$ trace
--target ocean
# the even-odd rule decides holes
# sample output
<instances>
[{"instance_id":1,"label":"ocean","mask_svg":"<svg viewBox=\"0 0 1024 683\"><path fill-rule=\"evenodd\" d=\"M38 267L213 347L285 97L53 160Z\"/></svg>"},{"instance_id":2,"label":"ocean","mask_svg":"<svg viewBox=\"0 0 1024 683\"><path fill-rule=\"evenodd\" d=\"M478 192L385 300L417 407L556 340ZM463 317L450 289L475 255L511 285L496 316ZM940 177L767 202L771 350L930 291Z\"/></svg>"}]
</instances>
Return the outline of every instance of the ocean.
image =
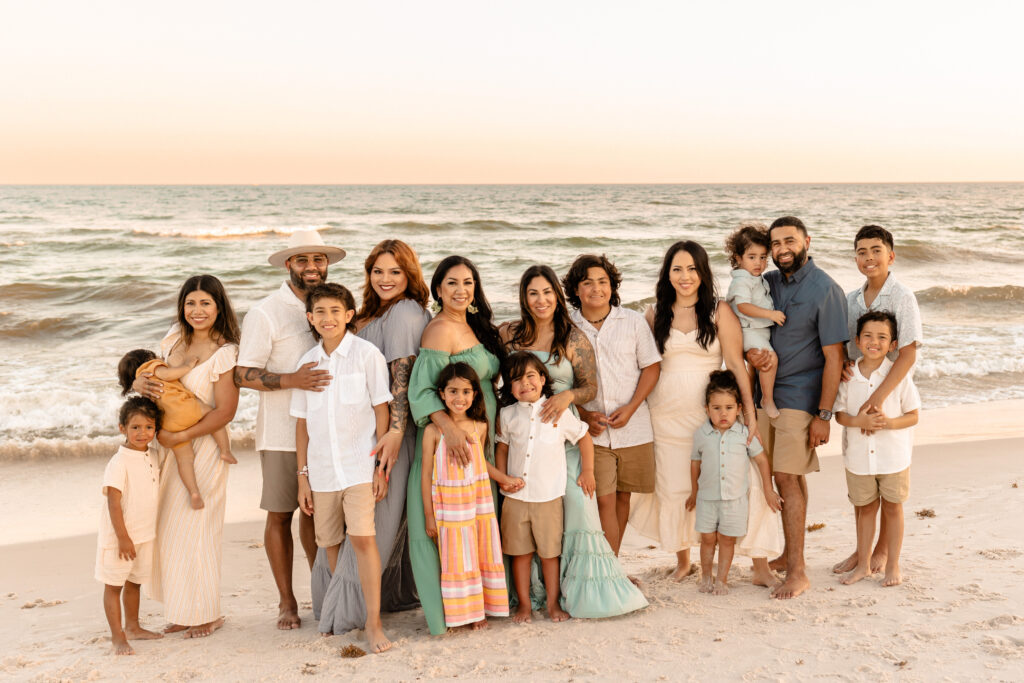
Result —
<instances>
[{"instance_id":1,"label":"ocean","mask_svg":"<svg viewBox=\"0 0 1024 683\"><path fill-rule=\"evenodd\" d=\"M708 249L721 294L728 286L729 270L722 242L739 221L793 215L803 218L812 237L810 254L847 292L863 282L853 260L853 236L860 226L875 222L893 231L897 244L894 274L916 292L922 309L926 345L921 349L915 376L926 407L1024 397L1024 183L950 184L437 186L0 186L0 344L0 460L108 454L116 438L116 410L121 401L114 371L123 352L141 346L154 348L173 320L177 287L190 275L207 272L221 278L240 316L285 278L265 261L297 229L320 229L326 242L344 247L349 257L330 269L329 279L361 292L363 260L374 244L387 237L404 239L419 252L427 280L441 258L457 252L474 260L499 321L516 315L518 276L532 263L546 263L562 274L576 255L588 252L609 254L623 273L622 302L637 309L653 301L653 287L664 250L677 239L695 239ZM239 440L251 439L257 393L243 390L232 433Z\"/></svg>"}]
</instances>

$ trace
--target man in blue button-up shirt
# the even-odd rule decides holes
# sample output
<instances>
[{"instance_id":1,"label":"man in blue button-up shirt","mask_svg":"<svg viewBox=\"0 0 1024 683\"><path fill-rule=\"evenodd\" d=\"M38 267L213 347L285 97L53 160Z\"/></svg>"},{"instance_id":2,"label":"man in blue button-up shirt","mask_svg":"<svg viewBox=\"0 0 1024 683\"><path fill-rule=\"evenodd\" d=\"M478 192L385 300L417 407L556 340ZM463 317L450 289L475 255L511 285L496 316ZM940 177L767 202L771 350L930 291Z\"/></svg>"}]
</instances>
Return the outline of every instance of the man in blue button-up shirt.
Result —
<instances>
[{"instance_id":1,"label":"man in blue button-up shirt","mask_svg":"<svg viewBox=\"0 0 1024 683\"><path fill-rule=\"evenodd\" d=\"M779 357L775 386L775 402L780 411L779 418L770 419L763 410L758 410L759 430L765 444L779 492L784 500L783 523L786 545L783 555L771 563L772 568L786 570L786 580L772 591L773 598L795 598L810 586L803 555L807 496L806 474L819 470L815 448L829 440L831 413L838 389L844 360L843 344L848 340L846 298L842 289L807 256L811 239L799 218L788 216L774 220L769 229L772 257L778 269L763 275L769 285L775 308L786 315L785 325L771 327L771 344ZM753 348L746 357L760 372L770 369L772 361L769 355ZM755 401L760 403L760 390L757 386Z\"/></svg>"}]
</instances>

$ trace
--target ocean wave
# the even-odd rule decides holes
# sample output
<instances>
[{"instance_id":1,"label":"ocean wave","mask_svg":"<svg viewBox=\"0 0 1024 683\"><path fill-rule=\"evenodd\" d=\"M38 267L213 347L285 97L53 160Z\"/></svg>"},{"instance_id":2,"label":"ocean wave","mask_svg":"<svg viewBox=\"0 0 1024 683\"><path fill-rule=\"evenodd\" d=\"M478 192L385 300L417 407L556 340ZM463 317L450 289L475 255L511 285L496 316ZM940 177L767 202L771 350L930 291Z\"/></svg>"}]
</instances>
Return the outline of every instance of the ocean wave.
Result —
<instances>
[{"instance_id":1,"label":"ocean wave","mask_svg":"<svg viewBox=\"0 0 1024 683\"><path fill-rule=\"evenodd\" d=\"M540 227L554 228L563 227L568 227L578 225L578 223L571 221L547 220L542 220L531 224Z\"/></svg>"},{"instance_id":2,"label":"ocean wave","mask_svg":"<svg viewBox=\"0 0 1024 683\"><path fill-rule=\"evenodd\" d=\"M75 319L58 317L27 319L15 315L5 314L0 319L0 340L24 339L54 335L68 335L76 332L95 331L94 321L75 317Z\"/></svg>"},{"instance_id":3,"label":"ocean wave","mask_svg":"<svg viewBox=\"0 0 1024 683\"><path fill-rule=\"evenodd\" d=\"M132 214L124 216L124 218L129 220L156 221L171 220L176 217L172 214Z\"/></svg>"},{"instance_id":4,"label":"ocean wave","mask_svg":"<svg viewBox=\"0 0 1024 683\"><path fill-rule=\"evenodd\" d=\"M501 220L487 220L479 219L459 223L455 222L427 223L416 221L403 221L384 223L382 227L397 229L412 232L429 232L443 230L449 230L470 229L484 231L513 230L523 230L525 226Z\"/></svg>"},{"instance_id":5,"label":"ocean wave","mask_svg":"<svg viewBox=\"0 0 1024 683\"><path fill-rule=\"evenodd\" d=\"M995 304L1001 306L1008 306L1012 309L1024 308L1024 287L1011 285L1001 286L937 286L928 288L915 293L919 303L928 305L943 306L952 304L973 305L982 305Z\"/></svg>"},{"instance_id":6,"label":"ocean wave","mask_svg":"<svg viewBox=\"0 0 1024 683\"><path fill-rule=\"evenodd\" d=\"M1019 264L1021 255L1010 250L974 250L932 243L905 242L896 244L895 252L900 260L921 263L946 263L950 262L961 263L974 261Z\"/></svg>"},{"instance_id":7,"label":"ocean wave","mask_svg":"<svg viewBox=\"0 0 1024 683\"><path fill-rule=\"evenodd\" d=\"M1011 357L974 357L969 360L938 358L925 355L915 366L913 376L930 379L960 377L975 378L990 377L998 375L1011 376L1024 376L1024 359L1019 356Z\"/></svg>"},{"instance_id":8,"label":"ocean wave","mask_svg":"<svg viewBox=\"0 0 1024 683\"><path fill-rule=\"evenodd\" d=\"M672 201L658 200L650 200L645 203L649 205L662 206L682 206L679 202Z\"/></svg>"},{"instance_id":9,"label":"ocean wave","mask_svg":"<svg viewBox=\"0 0 1024 683\"><path fill-rule=\"evenodd\" d=\"M0 216L0 224L11 224L34 223L46 222L46 219L37 216L27 215L9 215L7 216Z\"/></svg>"},{"instance_id":10,"label":"ocean wave","mask_svg":"<svg viewBox=\"0 0 1024 683\"><path fill-rule=\"evenodd\" d=\"M299 230L314 230L321 231L326 230L329 226L322 225L318 226L297 226L279 227L257 226L226 226L211 228L191 228L187 227L156 230L139 228L132 229L132 233L136 235L198 239L232 239L258 237L264 235L283 235L287 236Z\"/></svg>"},{"instance_id":11,"label":"ocean wave","mask_svg":"<svg viewBox=\"0 0 1024 683\"><path fill-rule=\"evenodd\" d=\"M6 439L0 446L0 463L29 461L34 460L108 458L115 453L122 442L122 437L113 436L84 437L75 439L57 438L37 438L30 440ZM232 446L237 449L248 449L254 447L254 438L251 432L243 436L232 435Z\"/></svg>"}]
</instances>

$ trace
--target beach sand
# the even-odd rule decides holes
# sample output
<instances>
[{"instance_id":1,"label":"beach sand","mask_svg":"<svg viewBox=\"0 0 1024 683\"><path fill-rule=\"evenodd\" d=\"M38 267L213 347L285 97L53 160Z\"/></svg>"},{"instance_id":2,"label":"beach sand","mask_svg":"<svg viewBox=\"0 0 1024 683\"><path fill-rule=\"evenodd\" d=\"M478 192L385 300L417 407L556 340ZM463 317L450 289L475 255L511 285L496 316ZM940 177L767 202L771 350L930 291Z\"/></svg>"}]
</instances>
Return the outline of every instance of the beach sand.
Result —
<instances>
[{"instance_id":1,"label":"beach sand","mask_svg":"<svg viewBox=\"0 0 1024 683\"><path fill-rule=\"evenodd\" d=\"M808 524L825 524L806 538L811 591L792 601L777 601L749 583L749 562L739 557L733 567L731 594L720 598L698 593L693 576L678 585L665 577L674 559L630 532L621 556L629 572L639 576L652 606L642 612L613 619L552 624L541 616L521 627L506 619L493 620L490 631L430 637L419 610L384 615L385 627L397 645L381 656L343 658L339 651L348 644L366 647L360 631L321 639L311 618L308 580L296 580L305 625L299 631L281 632L274 629L276 595L262 545L258 463L252 451L242 452L230 478L222 587L225 627L208 638L134 642L136 657L113 657L101 605L102 587L92 578L103 459L29 461L0 464L0 678L12 680L281 680L349 676L370 680L529 678L535 680L692 680L721 679L1022 680L1024 670L1024 466L1024 401L1006 401L926 411L917 432L902 563L904 584L884 589L877 575L847 588L829 570L854 546L854 518L846 498L841 457L822 457L822 472L811 476ZM141 611L144 627L163 626L160 604L144 598ZM840 431L835 426L825 456L837 455ZM296 577L304 577L305 559L296 558ZM932 517L914 514L930 508Z\"/></svg>"}]
</instances>

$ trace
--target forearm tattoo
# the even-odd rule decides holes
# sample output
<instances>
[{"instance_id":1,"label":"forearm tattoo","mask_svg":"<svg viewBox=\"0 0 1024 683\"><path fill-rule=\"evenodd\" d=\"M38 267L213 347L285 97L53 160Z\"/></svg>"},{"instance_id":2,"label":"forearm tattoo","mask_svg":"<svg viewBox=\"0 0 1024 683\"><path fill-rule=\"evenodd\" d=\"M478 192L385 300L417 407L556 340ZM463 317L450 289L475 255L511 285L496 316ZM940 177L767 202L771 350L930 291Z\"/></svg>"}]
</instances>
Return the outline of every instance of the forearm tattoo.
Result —
<instances>
[{"instance_id":1,"label":"forearm tattoo","mask_svg":"<svg viewBox=\"0 0 1024 683\"><path fill-rule=\"evenodd\" d=\"M390 429L404 432L409 415L409 404L408 393L409 381L415 357L412 356L396 359L389 364L389 368L391 376L391 392L394 397L390 407L391 413Z\"/></svg>"},{"instance_id":2,"label":"forearm tattoo","mask_svg":"<svg viewBox=\"0 0 1024 683\"><path fill-rule=\"evenodd\" d=\"M234 381L236 387L244 387L264 391L281 390L281 375L276 373L271 373L264 369L235 366Z\"/></svg>"},{"instance_id":3,"label":"forearm tattoo","mask_svg":"<svg viewBox=\"0 0 1024 683\"><path fill-rule=\"evenodd\" d=\"M597 376L596 357L590 342L582 332L575 327L571 330L566 347L567 353L573 368L574 380L573 390L576 404L581 405L588 403L597 395Z\"/></svg>"}]
</instances>

